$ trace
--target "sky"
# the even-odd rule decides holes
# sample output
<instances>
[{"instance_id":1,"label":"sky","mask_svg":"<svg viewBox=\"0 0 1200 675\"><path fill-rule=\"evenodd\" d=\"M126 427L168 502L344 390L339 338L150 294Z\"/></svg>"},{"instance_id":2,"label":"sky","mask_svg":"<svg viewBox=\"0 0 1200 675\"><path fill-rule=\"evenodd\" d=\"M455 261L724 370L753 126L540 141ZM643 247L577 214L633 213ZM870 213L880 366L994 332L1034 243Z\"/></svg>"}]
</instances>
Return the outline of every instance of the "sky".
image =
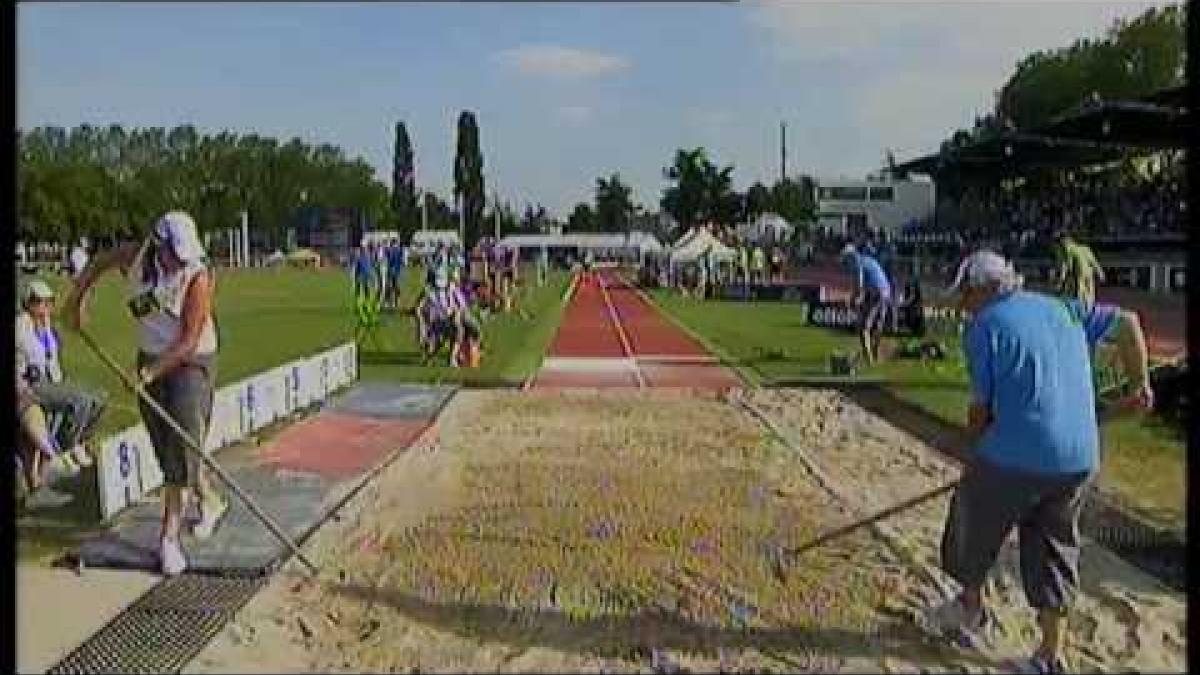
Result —
<instances>
[{"instance_id":1,"label":"sky","mask_svg":"<svg viewBox=\"0 0 1200 675\"><path fill-rule=\"evenodd\" d=\"M901 161L934 151L941 140L989 110L994 94L1022 57L1035 50L1066 46L1078 37L1101 36L1117 17L1132 17L1155 3L1043 0L1039 2L763 1L735 3L282 3L20 3L17 8L17 119L19 127L123 124L127 127L192 124L205 133L223 130L332 143L376 166L377 178L390 186L394 124L404 120L414 145L417 184L450 200L456 118L463 109L477 114L487 190L517 204L540 202L557 216L593 196L596 177L618 172L633 189L635 201L655 207L665 186L663 171L677 148L703 146L722 165L733 163L736 188L779 177L779 122L787 122L788 174L860 178L881 166L887 148Z\"/></svg>"}]
</instances>

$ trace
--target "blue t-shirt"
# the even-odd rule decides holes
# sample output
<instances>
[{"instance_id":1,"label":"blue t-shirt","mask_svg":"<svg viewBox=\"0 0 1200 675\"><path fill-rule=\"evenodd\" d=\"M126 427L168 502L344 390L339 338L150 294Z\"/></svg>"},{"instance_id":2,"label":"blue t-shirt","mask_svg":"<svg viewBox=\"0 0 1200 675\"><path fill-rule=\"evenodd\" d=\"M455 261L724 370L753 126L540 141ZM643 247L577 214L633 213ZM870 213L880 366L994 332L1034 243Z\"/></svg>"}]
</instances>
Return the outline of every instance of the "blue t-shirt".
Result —
<instances>
[{"instance_id":1,"label":"blue t-shirt","mask_svg":"<svg viewBox=\"0 0 1200 675\"><path fill-rule=\"evenodd\" d=\"M356 257L354 263L354 269L356 278L363 280L368 279L373 275L372 262L369 255L360 252Z\"/></svg>"},{"instance_id":2,"label":"blue t-shirt","mask_svg":"<svg viewBox=\"0 0 1200 675\"><path fill-rule=\"evenodd\" d=\"M865 288L875 290L885 297L891 297L891 286L886 274L876 259L872 256L860 253L855 253L847 256L847 265L856 279L858 284Z\"/></svg>"},{"instance_id":3,"label":"blue t-shirt","mask_svg":"<svg viewBox=\"0 0 1200 675\"><path fill-rule=\"evenodd\" d=\"M1118 321L1120 310L1118 306L1110 304L1094 304L1089 311L1080 300L1073 298L1063 299L1073 320L1083 328L1088 345L1094 349L1100 342L1109 338L1116 326Z\"/></svg>"},{"instance_id":4,"label":"blue t-shirt","mask_svg":"<svg viewBox=\"0 0 1200 675\"><path fill-rule=\"evenodd\" d=\"M990 408L993 420L982 436L977 451L981 457L998 466L1040 474L1059 475L1093 471L1097 465L1099 444L1089 350L1085 337L1066 305L1057 299L1031 292L1017 291L993 300L976 315L966 330L963 343L974 401Z\"/></svg>"},{"instance_id":5,"label":"blue t-shirt","mask_svg":"<svg viewBox=\"0 0 1200 675\"><path fill-rule=\"evenodd\" d=\"M389 269L393 272L399 272L404 266L404 260L403 249L399 247L393 247L388 249L387 258Z\"/></svg>"}]
</instances>

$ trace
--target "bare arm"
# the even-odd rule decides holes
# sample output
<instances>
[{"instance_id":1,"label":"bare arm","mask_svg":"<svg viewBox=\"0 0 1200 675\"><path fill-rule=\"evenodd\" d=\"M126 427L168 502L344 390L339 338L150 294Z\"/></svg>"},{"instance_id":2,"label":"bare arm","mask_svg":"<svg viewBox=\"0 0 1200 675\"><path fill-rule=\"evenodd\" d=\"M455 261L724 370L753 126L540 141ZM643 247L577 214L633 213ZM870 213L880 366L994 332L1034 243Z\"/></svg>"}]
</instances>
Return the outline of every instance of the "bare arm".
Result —
<instances>
[{"instance_id":1,"label":"bare arm","mask_svg":"<svg viewBox=\"0 0 1200 675\"><path fill-rule=\"evenodd\" d=\"M155 364L144 370L143 379L147 381L153 381L177 368L195 353L202 331L211 312L212 302L212 290L208 271L195 276L189 286L185 296L182 317L182 329L179 336Z\"/></svg>"},{"instance_id":2,"label":"bare arm","mask_svg":"<svg viewBox=\"0 0 1200 675\"><path fill-rule=\"evenodd\" d=\"M1123 309L1119 315L1115 341L1123 374L1133 383L1133 396L1126 402L1136 407L1149 408L1153 406L1153 395L1148 372L1148 351L1143 330L1136 314Z\"/></svg>"},{"instance_id":3,"label":"bare arm","mask_svg":"<svg viewBox=\"0 0 1200 675\"><path fill-rule=\"evenodd\" d=\"M68 326L77 331L82 329L86 321L86 306L89 294L93 286L104 273L118 267L124 271L132 265L141 245L137 243L128 243L109 251L98 253L80 274L66 301L65 309Z\"/></svg>"}]
</instances>

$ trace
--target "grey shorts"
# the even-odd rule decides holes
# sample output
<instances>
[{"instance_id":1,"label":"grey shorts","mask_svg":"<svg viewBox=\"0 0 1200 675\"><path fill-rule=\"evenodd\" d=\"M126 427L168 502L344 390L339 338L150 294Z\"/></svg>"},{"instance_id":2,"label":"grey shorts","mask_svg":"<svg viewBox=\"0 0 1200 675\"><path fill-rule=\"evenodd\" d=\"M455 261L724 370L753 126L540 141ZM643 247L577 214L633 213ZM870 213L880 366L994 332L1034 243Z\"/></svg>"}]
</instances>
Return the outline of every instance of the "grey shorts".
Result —
<instances>
[{"instance_id":1,"label":"grey shorts","mask_svg":"<svg viewBox=\"0 0 1200 675\"><path fill-rule=\"evenodd\" d=\"M1087 487L1095 474L1040 475L998 467L977 458L965 471L951 502L941 546L942 568L961 585L974 588L982 586L995 562L1001 547L1014 526L1018 528L1022 584L1028 602L1034 609L1067 609L1071 604L1079 584L1080 539L1078 522Z\"/></svg>"},{"instance_id":2,"label":"grey shorts","mask_svg":"<svg viewBox=\"0 0 1200 675\"><path fill-rule=\"evenodd\" d=\"M205 441L213 407L215 375L215 359L211 357L198 357L193 362L179 367L146 387L147 393L202 447ZM167 487L193 487L200 476L201 462L187 446L186 441L139 397L139 408ZM137 363L139 369L153 362L154 358L143 353L138 355Z\"/></svg>"},{"instance_id":3,"label":"grey shorts","mask_svg":"<svg viewBox=\"0 0 1200 675\"><path fill-rule=\"evenodd\" d=\"M36 400L43 408L47 415L60 417L61 421L54 434L54 439L61 449L68 450L89 440L106 406L104 397L70 384L42 381L30 385Z\"/></svg>"}]
</instances>

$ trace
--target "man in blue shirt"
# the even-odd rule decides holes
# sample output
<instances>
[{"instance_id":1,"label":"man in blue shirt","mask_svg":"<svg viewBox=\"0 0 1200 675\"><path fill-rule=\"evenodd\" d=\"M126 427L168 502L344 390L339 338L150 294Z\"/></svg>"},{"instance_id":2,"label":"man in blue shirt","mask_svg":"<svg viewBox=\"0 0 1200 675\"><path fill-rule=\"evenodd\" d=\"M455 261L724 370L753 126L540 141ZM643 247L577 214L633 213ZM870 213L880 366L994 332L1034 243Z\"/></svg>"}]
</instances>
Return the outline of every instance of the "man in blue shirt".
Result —
<instances>
[{"instance_id":1,"label":"man in blue shirt","mask_svg":"<svg viewBox=\"0 0 1200 675\"><path fill-rule=\"evenodd\" d=\"M868 365L877 360L880 340L885 323L893 311L893 297L891 284L886 274L876 259L871 256L861 253L850 243L843 250L841 256L843 266L851 276L854 282L853 303L859 307L860 323L860 339L863 357Z\"/></svg>"},{"instance_id":2,"label":"man in blue shirt","mask_svg":"<svg viewBox=\"0 0 1200 675\"><path fill-rule=\"evenodd\" d=\"M1087 336L1065 303L1056 298L1021 290L1021 279L1006 259L988 250L968 256L959 267L953 287L961 308L973 315L963 340L972 398L968 412L968 429L978 442L952 500L942 541L942 567L963 586L961 595L933 610L928 617L938 630L972 638L989 623L982 602L982 586L1013 526L1019 529L1022 583L1029 604L1037 610L1043 638L1031 657L1019 665L1026 672L1062 672L1066 616L1079 582L1079 515L1086 488L1098 468L1099 439Z\"/></svg>"},{"instance_id":3,"label":"man in blue shirt","mask_svg":"<svg viewBox=\"0 0 1200 675\"><path fill-rule=\"evenodd\" d=\"M387 273L388 279L387 283L388 305L394 309L398 307L401 287L403 283L404 263L403 247L396 241L392 241L386 250Z\"/></svg>"}]
</instances>

